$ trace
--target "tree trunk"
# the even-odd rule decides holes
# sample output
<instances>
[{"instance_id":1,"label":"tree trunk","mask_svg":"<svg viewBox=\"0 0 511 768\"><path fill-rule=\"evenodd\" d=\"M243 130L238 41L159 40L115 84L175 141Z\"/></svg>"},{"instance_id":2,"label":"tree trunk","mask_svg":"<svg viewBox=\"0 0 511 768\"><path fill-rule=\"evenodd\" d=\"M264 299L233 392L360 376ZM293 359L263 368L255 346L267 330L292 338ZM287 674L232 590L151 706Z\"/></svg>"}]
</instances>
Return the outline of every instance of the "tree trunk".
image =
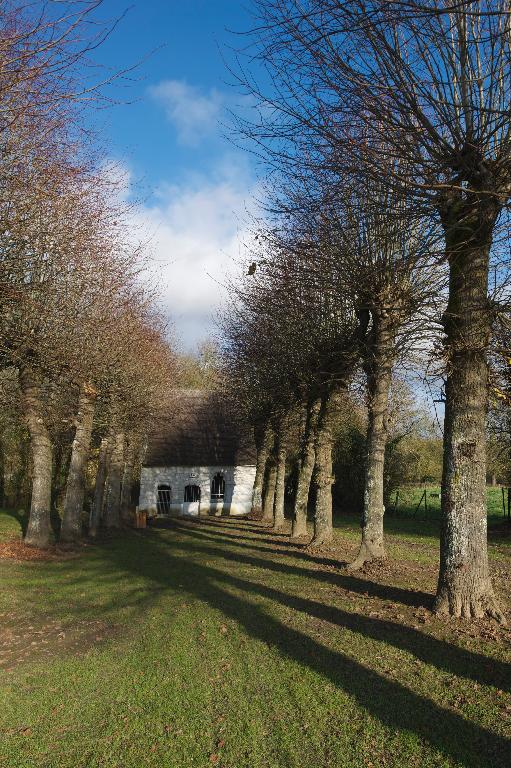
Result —
<instances>
[{"instance_id":1,"label":"tree trunk","mask_svg":"<svg viewBox=\"0 0 511 768\"><path fill-rule=\"evenodd\" d=\"M101 441L98 458L98 464L95 484L94 497L91 511L89 529L89 536L96 537L100 525L103 506L108 461L109 445L109 439L105 437Z\"/></svg>"},{"instance_id":2,"label":"tree trunk","mask_svg":"<svg viewBox=\"0 0 511 768\"><path fill-rule=\"evenodd\" d=\"M130 435L127 441L125 455L124 471L122 480L121 503L121 518L122 524L128 526L133 524L133 513L131 501L134 468L136 453L136 441L134 436Z\"/></svg>"},{"instance_id":3,"label":"tree trunk","mask_svg":"<svg viewBox=\"0 0 511 768\"><path fill-rule=\"evenodd\" d=\"M394 336L382 318L373 318L372 339L367 352L369 358L366 366L368 401L368 418L366 447L366 463L364 481L364 501L362 525L362 538L357 557L349 566L350 570L360 569L366 562L385 558L384 535L384 467L387 438L388 404L391 384L394 349Z\"/></svg>"},{"instance_id":4,"label":"tree trunk","mask_svg":"<svg viewBox=\"0 0 511 768\"><path fill-rule=\"evenodd\" d=\"M314 531L313 538L310 544L313 547L318 547L331 542L333 534L332 519L332 485L333 481L332 472L332 419L334 411L334 396L326 395L323 399L319 414L316 432L314 480L316 489L316 497L314 515Z\"/></svg>"},{"instance_id":5,"label":"tree trunk","mask_svg":"<svg viewBox=\"0 0 511 768\"><path fill-rule=\"evenodd\" d=\"M30 368L21 368L20 373L20 382L22 394L22 402L26 421L29 432L32 458L32 492L29 518L25 541L26 545L42 548L49 546L51 542L51 524L50 520L51 508L52 461L52 444L49 432L44 419L44 405L42 399L40 378Z\"/></svg>"},{"instance_id":6,"label":"tree trunk","mask_svg":"<svg viewBox=\"0 0 511 768\"><path fill-rule=\"evenodd\" d=\"M124 443L125 441L123 432L115 432L113 439L113 445L109 468L107 486L107 493L105 519L105 528L119 528L121 523L120 512L122 479L124 468Z\"/></svg>"},{"instance_id":7,"label":"tree trunk","mask_svg":"<svg viewBox=\"0 0 511 768\"><path fill-rule=\"evenodd\" d=\"M277 468L274 457L271 455L267 463L266 478L263 508L263 522L269 523L273 523L273 513L275 497Z\"/></svg>"},{"instance_id":8,"label":"tree trunk","mask_svg":"<svg viewBox=\"0 0 511 768\"><path fill-rule=\"evenodd\" d=\"M276 440L276 456L277 462L276 477L275 494L273 516L273 526L276 531L282 529L285 523L285 481L288 439L288 419L285 415L279 422Z\"/></svg>"},{"instance_id":9,"label":"tree trunk","mask_svg":"<svg viewBox=\"0 0 511 768\"><path fill-rule=\"evenodd\" d=\"M504 617L495 597L489 573L487 545L486 468L486 424L488 381L487 351L490 339L492 314L488 307L487 290L492 228L478 222L467 237L468 225L446 228L447 253L450 267L449 298L445 321L447 369L442 490L442 523L439 578L435 606L435 613L467 618L488 615L504 623Z\"/></svg>"},{"instance_id":10,"label":"tree trunk","mask_svg":"<svg viewBox=\"0 0 511 768\"><path fill-rule=\"evenodd\" d=\"M274 437L271 425L268 421L263 428L257 430L256 439L257 456L256 465L256 473L254 481L252 500L252 514L261 515L263 511L263 487L267 461L273 446Z\"/></svg>"},{"instance_id":11,"label":"tree trunk","mask_svg":"<svg viewBox=\"0 0 511 768\"><path fill-rule=\"evenodd\" d=\"M308 501L315 461L315 446L317 422L321 406L321 399L314 400L308 409L299 467L295 497L291 538L297 538L307 536L307 521Z\"/></svg>"},{"instance_id":12,"label":"tree trunk","mask_svg":"<svg viewBox=\"0 0 511 768\"><path fill-rule=\"evenodd\" d=\"M84 384L81 389L78 404L78 410L76 424L76 431L72 448L71 460L67 480L60 540L68 542L75 541L81 537L82 531L82 514L85 491L86 468L89 454L93 423L96 393L89 385Z\"/></svg>"}]
</instances>

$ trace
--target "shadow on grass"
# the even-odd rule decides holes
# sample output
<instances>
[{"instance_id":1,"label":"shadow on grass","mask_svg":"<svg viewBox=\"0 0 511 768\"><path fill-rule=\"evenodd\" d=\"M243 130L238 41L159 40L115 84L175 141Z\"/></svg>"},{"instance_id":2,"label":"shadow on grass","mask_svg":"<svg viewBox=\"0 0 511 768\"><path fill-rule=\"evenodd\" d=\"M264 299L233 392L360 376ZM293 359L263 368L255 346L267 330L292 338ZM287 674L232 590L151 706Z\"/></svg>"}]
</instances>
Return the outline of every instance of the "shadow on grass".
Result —
<instances>
[{"instance_id":1,"label":"shadow on grass","mask_svg":"<svg viewBox=\"0 0 511 768\"><path fill-rule=\"evenodd\" d=\"M268 552L270 546L274 553L291 556L295 558L325 566L338 568L346 565L347 561L321 556L319 549L317 554L306 550L304 543L297 542L290 539L288 534L278 532L274 533L270 528L250 529L248 536L246 530L238 526L224 526L222 520L222 529L218 531L218 518L216 525L213 521L207 520L190 518L189 520L177 519L165 521L160 521L153 526L157 528L182 528L186 530L193 528L202 532L206 529L209 536L231 541L239 546L245 546L256 551ZM259 547L252 542L270 545L267 547ZM273 538L267 538L261 534L268 534ZM257 537L249 534L256 533Z\"/></svg>"},{"instance_id":2,"label":"shadow on grass","mask_svg":"<svg viewBox=\"0 0 511 768\"><path fill-rule=\"evenodd\" d=\"M235 559L239 563L260 567L273 572L306 577L346 589L350 591L390 601L417 608L422 607L431 608L434 598L433 594L370 581L338 571L304 568L300 566L284 563L274 560L265 560L242 553L233 554L218 548L201 547L203 554L211 554L229 560ZM270 555L288 556L292 559L304 560L311 564L334 566L339 567L343 565L340 561L326 560L301 552L279 550L275 552L268 548L252 545L247 541L235 541L231 535L223 536L220 531L203 531L196 525L175 523L173 528L181 533L197 540L219 544L230 544L231 546Z\"/></svg>"},{"instance_id":3,"label":"shadow on grass","mask_svg":"<svg viewBox=\"0 0 511 768\"><path fill-rule=\"evenodd\" d=\"M310 669L351 695L360 706L392 730L408 731L467 768L507 768L511 762L511 742L418 694L396 681L391 680L359 663L343 653L327 647L303 632L280 621L269 612L274 604L278 604L379 641L384 641L409 652L427 663L457 675L490 685L509 683L509 666L470 652L397 624L351 613L307 599L291 595L256 581L243 579L197 561L193 556L214 555L236 562L258 566L264 575L264 569L306 575L303 570L261 559L223 552L218 548L198 544L195 530L176 528L176 532L193 540L168 539L164 541L157 530L134 536L138 555L134 557L134 547L121 542L108 545L108 556L118 568L149 581L153 586L145 597L140 599L140 606L149 604L163 590L176 588L200 599L243 627L249 635L277 649L282 655Z\"/></svg>"}]
</instances>

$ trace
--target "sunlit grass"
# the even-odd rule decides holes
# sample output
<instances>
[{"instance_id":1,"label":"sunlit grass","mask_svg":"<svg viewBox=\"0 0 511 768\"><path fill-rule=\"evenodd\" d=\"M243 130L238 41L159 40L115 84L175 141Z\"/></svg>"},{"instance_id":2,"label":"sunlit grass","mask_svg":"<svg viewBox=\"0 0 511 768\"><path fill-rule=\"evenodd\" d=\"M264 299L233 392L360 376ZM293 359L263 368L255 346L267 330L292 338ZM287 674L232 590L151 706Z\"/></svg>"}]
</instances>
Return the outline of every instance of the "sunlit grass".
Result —
<instances>
[{"instance_id":1,"label":"sunlit grass","mask_svg":"<svg viewBox=\"0 0 511 768\"><path fill-rule=\"evenodd\" d=\"M336 531L336 547L322 555L310 555L248 522L208 520L197 524L176 522L171 528L133 532L83 548L71 559L39 563L0 561L0 611L3 631L18 636L3 648L5 665L0 703L0 764L14 768L137 768L143 766L250 768L357 768L361 766L458 766L497 768L511 765L509 648L504 631L482 623L473 628L463 622L441 623L427 611L436 573L429 560L436 544L432 534L424 537L396 522L389 538L390 549L399 553L401 565L351 578L335 564L354 550L359 532L356 521L344 519ZM11 534L19 523L0 514L0 529ZM498 582L501 593L508 585Z\"/></svg>"}]
</instances>

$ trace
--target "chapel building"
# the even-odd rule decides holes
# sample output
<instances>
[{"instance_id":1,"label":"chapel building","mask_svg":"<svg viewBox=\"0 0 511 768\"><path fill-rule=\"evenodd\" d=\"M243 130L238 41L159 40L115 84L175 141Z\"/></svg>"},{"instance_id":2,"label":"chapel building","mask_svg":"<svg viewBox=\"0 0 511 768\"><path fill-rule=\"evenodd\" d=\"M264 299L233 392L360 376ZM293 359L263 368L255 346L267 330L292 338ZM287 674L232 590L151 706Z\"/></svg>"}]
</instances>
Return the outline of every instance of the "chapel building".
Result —
<instances>
[{"instance_id":1,"label":"chapel building","mask_svg":"<svg viewBox=\"0 0 511 768\"><path fill-rule=\"evenodd\" d=\"M168 409L159 418L157 426L149 436L141 471L139 510L147 512L148 516L209 515L242 515L251 512L253 487L256 470L256 453L251 429L237 416L235 406L217 392L194 389L174 390Z\"/></svg>"}]
</instances>

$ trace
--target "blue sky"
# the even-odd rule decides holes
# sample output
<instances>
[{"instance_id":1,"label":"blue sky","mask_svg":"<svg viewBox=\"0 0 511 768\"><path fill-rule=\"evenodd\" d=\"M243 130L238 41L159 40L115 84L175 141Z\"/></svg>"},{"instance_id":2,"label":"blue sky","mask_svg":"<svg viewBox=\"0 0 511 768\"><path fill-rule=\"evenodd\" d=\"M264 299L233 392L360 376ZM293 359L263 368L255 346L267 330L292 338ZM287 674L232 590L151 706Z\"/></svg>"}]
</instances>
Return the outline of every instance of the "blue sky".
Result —
<instances>
[{"instance_id":1,"label":"blue sky","mask_svg":"<svg viewBox=\"0 0 511 768\"><path fill-rule=\"evenodd\" d=\"M250 212L254 210L257 177L251 156L235 148L225 135L230 109L236 110L243 100L234 88L223 58L233 59L229 47L241 43L233 32L243 32L251 28L250 0L245 3L234 0L147 0L135 4L95 56L95 60L115 71L140 63L126 81L117 82L109 94L120 103L96 115L109 153L124 166L129 174L132 195L143 199L139 217L152 236L151 243L163 292L162 301L174 323L177 336L184 348L193 349L198 342L213 332L212 316L227 297L221 286L226 273L232 272L249 235ZM125 11L126 3L119 0L104 0L101 17L117 18Z\"/></svg>"},{"instance_id":2,"label":"blue sky","mask_svg":"<svg viewBox=\"0 0 511 768\"><path fill-rule=\"evenodd\" d=\"M224 134L229 109L236 111L243 99L233 86L225 61L234 60L229 47L241 47L247 41L235 34L252 29L251 0L141 0L135 3L102 48L95 52L95 60L116 72L141 62L125 83L119 81L109 94L121 103L93 115L94 121L100 121L104 141L113 158L127 170L132 196L142 200L137 221L151 237L151 248L162 293L162 306L174 325L175 336L182 349L191 350L215 333L214 314L229 299L223 284L226 274L235 274L250 239L251 214L257 214L256 200L261 196L254 157L234 147ZM118 18L127 7L125 0L104 0L101 17Z\"/></svg>"}]
</instances>

